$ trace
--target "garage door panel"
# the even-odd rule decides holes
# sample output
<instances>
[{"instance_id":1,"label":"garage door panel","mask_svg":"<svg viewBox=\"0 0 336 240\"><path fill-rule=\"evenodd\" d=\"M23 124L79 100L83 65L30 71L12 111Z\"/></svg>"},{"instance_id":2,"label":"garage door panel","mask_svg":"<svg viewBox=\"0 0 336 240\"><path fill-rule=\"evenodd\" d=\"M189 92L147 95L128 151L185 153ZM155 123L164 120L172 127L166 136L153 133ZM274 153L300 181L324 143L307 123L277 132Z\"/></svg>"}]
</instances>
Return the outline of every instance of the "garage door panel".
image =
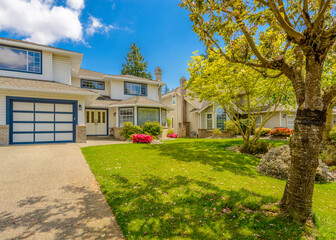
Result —
<instances>
[{"instance_id":1,"label":"garage door panel","mask_svg":"<svg viewBox=\"0 0 336 240\"><path fill-rule=\"evenodd\" d=\"M34 134L32 133L28 133L30 134L13 134L13 142L16 143L27 143L34 142Z\"/></svg>"},{"instance_id":2,"label":"garage door panel","mask_svg":"<svg viewBox=\"0 0 336 240\"><path fill-rule=\"evenodd\" d=\"M13 110L16 111L33 111L34 109L34 103L30 102L14 102L13 105Z\"/></svg>"},{"instance_id":3,"label":"garage door panel","mask_svg":"<svg viewBox=\"0 0 336 240\"><path fill-rule=\"evenodd\" d=\"M73 129L73 124L71 123L56 123L55 126L55 131L72 131Z\"/></svg>"},{"instance_id":4,"label":"garage door panel","mask_svg":"<svg viewBox=\"0 0 336 240\"><path fill-rule=\"evenodd\" d=\"M53 112L54 110L54 104L48 103L35 103L35 111L40 111Z\"/></svg>"},{"instance_id":5,"label":"garage door panel","mask_svg":"<svg viewBox=\"0 0 336 240\"><path fill-rule=\"evenodd\" d=\"M55 136L55 140L58 141L71 141L73 138L73 133L56 133Z\"/></svg>"},{"instance_id":6,"label":"garage door panel","mask_svg":"<svg viewBox=\"0 0 336 240\"><path fill-rule=\"evenodd\" d=\"M34 113L28 113L18 112L14 112L13 115L13 121L34 121Z\"/></svg>"},{"instance_id":7,"label":"garage door panel","mask_svg":"<svg viewBox=\"0 0 336 240\"><path fill-rule=\"evenodd\" d=\"M36 132L49 131L54 131L54 123L35 123L35 130Z\"/></svg>"},{"instance_id":8,"label":"garage door panel","mask_svg":"<svg viewBox=\"0 0 336 240\"><path fill-rule=\"evenodd\" d=\"M54 133L36 133L35 136L35 141L38 142L53 142L54 140Z\"/></svg>"},{"instance_id":9,"label":"garage door panel","mask_svg":"<svg viewBox=\"0 0 336 240\"><path fill-rule=\"evenodd\" d=\"M34 130L34 124L32 123L14 123L13 126L13 132L33 132Z\"/></svg>"},{"instance_id":10,"label":"garage door panel","mask_svg":"<svg viewBox=\"0 0 336 240\"><path fill-rule=\"evenodd\" d=\"M73 110L73 105L67 104L55 104L55 111L58 112L71 112L72 114Z\"/></svg>"},{"instance_id":11,"label":"garage door panel","mask_svg":"<svg viewBox=\"0 0 336 240\"><path fill-rule=\"evenodd\" d=\"M42 122L40 121L47 122L52 121L53 123L54 119L54 113L35 113L35 121L38 122Z\"/></svg>"},{"instance_id":12,"label":"garage door panel","mask_svg":"<svg viewBox=\"0 0 336 240\"><path fill-rule=\"evenodd\" d=\"M73 114L62 114L56 113L55 116L55 121L58 122L72 122L73 120Z\"/></svg>"}]
</instances>

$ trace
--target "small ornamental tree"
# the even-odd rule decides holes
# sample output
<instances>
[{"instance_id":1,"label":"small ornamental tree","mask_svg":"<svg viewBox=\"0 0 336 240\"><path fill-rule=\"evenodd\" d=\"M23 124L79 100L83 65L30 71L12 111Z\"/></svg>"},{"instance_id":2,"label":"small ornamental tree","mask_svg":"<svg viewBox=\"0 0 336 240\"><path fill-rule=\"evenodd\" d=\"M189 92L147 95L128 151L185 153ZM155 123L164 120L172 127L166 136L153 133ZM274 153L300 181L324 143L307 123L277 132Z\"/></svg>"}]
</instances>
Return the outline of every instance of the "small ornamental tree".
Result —
<instances>
[{"instance_id":1,"label":"small ornamental tree","mask_svg":"<svg viewBox=\"0 0 336 240\"><path fill-rule=\"evenodd\" d=\"M306 222L312 215L314 181L317 167L319 163L318 158L319 150L326 121L326 114L331 102L336 97L335 68L336 59L335 54L336 26L335 17L335 0L291 0L287 1L279 0L257 0L253 1L245 0L182 0L181 6L187 9L190 13L190 19L193 23L193 29L209 49L216 48L221 57L231 62L244 64L266 76L277 77L284 74L291 82L295 92L297 105L297 113L294 125L294 132L290 142L291 163L287 182L281 204L282 210L299 222Z\"/></svg>"},{"instance_id":2,"label":"small ornamental tree","mask_svg":"<svg viewBox=\"0 0 336 240\"><path fill-rule=\"evenodd\" d=\"M256 129L256 121L261 118L260 126L262 129L265 124L275 113L278 106L282 103L290 104L292 90L290 83L287 78L283 77L272 79L263 77L259 72L249 70L250 68L242 64L234 64L221 57L215 52L209 52L207 59L202 55L194 55L189 63L188 70L191 76L189 81L186 84L186 88L189 89L188 94L193 97L219 104L224 110L244 140L244 145L255 145L260 136L260 131L255 132L251 140L251 133Z\"/></svg>"},{"instance_id":3,"label":"small ornamental tree","mask_svg":"<svg viewBox=\"0 0 336 240\"><path fill-rule=\"evenodd\" d=\"M140 48L134 43L133 43L130 48L129 52L127 54L126 59L125 57L126 62L122 64L122 69L121 73L126 76L126 74L144 78L148 79L152 79L152 76L150 72L147 72L147 66L148 62L144 60L144 58L140 52Z\"/></svg>"}]
</instances>

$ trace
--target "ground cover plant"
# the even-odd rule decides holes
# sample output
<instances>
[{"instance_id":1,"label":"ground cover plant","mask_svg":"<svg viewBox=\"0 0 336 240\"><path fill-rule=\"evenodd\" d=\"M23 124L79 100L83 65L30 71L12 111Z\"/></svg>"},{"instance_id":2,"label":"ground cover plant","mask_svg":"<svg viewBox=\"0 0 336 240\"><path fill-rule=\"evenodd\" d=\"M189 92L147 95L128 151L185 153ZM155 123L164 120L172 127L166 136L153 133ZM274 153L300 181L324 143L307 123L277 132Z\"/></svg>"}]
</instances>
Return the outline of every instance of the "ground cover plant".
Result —
<instances>
[{"instance_id":1,"label":"ground cover plant","mask_svg":"<svg viewBox=\"0 0 336 240\"><path fill-rule=\"evenodd\" d=\"M260 160L252 156L226 151L227 147L244 144L242 140L234 139L178 139L174 141L166 141L160 145L132 144L99 146L84 148L82 150L108 201L124 234L127 239L302 239L307 234L302 227L281 216L276 206L270 204L280 200L285 186L285 181L261 175L254 170ZM315 185L314 200L314 213L319 232L319 239L333 239L336 234L336 184ZM276 147L287 143L286 141L271 141Z\"/></svg>"}]
</instances>

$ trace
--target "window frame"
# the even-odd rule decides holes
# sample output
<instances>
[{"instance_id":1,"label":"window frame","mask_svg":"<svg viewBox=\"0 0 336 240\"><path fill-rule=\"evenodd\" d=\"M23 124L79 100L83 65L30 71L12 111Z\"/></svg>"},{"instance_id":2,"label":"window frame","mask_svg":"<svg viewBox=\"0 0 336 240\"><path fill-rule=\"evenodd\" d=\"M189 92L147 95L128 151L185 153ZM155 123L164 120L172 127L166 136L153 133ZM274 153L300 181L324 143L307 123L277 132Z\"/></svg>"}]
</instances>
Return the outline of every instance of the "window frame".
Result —
<instances>
[{"instance_id":1,"label":"window frame","mask_svg":"<svg viewBox=\"0 0 336 240\"><path fill-rule=\"evenodd\" d=\"M227 122L227 115L224 109L220 107L218 107L216 111L216 115L215 113L216 117L216 128L221 130L222 132L225 128L225 122ZM224 112L225 118L224 125L223 129L218 127L218 117L219 115L217 113L219 109L222 109Z\"/></svg>"},{"instance_id":2,"label":"window frame","mask_svg":"<svg viewBox=\"0 0 336 240\"><path fill-rule=\"evenodd\" d=\"M0 70L5 71L18 72L22 73L35 74L42 75L43 73L42 63L43 59L43 52L40 50L31 49L27 48L18 47L9 45L1 44L0 43L0 47L3 47L11 49L11 48L14 49L25 51L27 51L27 61L28 61L29 51L31 52L35 52L40 53L40 72L32 72L28 70L29 66L28 62L27 63L27 69L26 71L22 70L17 70L2 68L0 66Z\"/></svg>"},{"instance_id":3,"label":"window frame","mask_svg":"<svg viewBox=\"0 0 336 240\"><path fill-rule=\"evenodd\" d=\"M173 95L172 98L172 105L176 105L176 95Z\"/></svg>"},{"instance_id":4,"label":"window frame","mask_svg":"<svg viewBox=\"0 0 336 240\"><path fill-rule=\"evenodd\" d=\"M132 109L132 123L134 126L134 107L119 107L118 112L118 123L119 127L123 127L123 124L121 124L120 117L121 110L130 109Z\"/></svg>"},{"instance_id":5,"label":"window frame","mask_svg":"<svg viewBox=\"0 0 336 240\"><path fill-rule=\"evenodd\" d=\"M157 109L158 111L158 116L159 120L158 121L160 124L161 126L161 113L160 108L154 107L137 107L137 125L141 127L143 125L139 125L139 109Z\"/></svg>"},{"instance_id":6,"label":"window frame","mask_svg":"<svg viewBox=\"0 0 336 240\"><path fill-rule=\"evenodd\" d=\"M103 91L105 90L105 82L103 81L91 80L85 79L81 79L81 88L88 89L98 90ZM103 89L88 87L83 87L83 82L86 82L84 81L89 82L103 83Z\"/></svg>"},{"instance_id":7,"label":"window frame","mask_svg":"<svg viewBox=\"0 0 336 240\"><path fill-rule=\"evenodd\" d=\"M140 96L148 96L148 85L144 83L140 83L132 82L125 81L124 84L124 95ZM126 84L140 85L140 94L126 93ZM142 94L142 86L145 86L146 90L146 94Z\"/></svg>"},{"instance_id":8,"label":"window frame","mask_svg":"<svg viewBox=\"0 0 336 240\"><path fill-rule=\"evenodd\" d=\"M167 127L168 123L168 114L167 116L168 112L166 109L161 108L161 112L160 110L161 114L161 118L160 116L161 125L164 127ZM162 117L165 116L165 123L162 122L164 118ZM165 115L163 115L163 111L165 111Z\"/></svg>"},{"instance_id":9,"label":"window frame","mask_svg":"<svg viewBox=\"0 0 336 240\"><path fill-rule=\"evenodd\" d=\"M213 128L213 114L211 113L207 113L206 116L206 128L207 130L212 130ZM209 129L208 124L210 119L211 121L211 128ZM211 116L211 118L208 117Z\"/></svg>"}]
</instances>

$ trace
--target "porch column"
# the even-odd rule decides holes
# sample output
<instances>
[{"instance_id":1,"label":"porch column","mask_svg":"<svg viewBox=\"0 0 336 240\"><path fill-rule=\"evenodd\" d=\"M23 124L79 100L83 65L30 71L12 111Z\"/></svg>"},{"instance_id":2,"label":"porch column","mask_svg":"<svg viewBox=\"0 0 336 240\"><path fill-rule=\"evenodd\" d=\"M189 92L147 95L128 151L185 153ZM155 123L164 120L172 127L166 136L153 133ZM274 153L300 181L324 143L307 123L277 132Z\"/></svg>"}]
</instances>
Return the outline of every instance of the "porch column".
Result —
<instances>
[{"instance_id":1,"label":"porch column","mask_svg":"<svg viewBox=\"0 0 336 240\"><path fill-rule=\"evenodd\" d=\"M133 114L134 118L133 117L134 121L134 125L138 125L138 118L137 120L138 116L137 105L136 107L135 105Z\"/></svg>"}]
</instances>

